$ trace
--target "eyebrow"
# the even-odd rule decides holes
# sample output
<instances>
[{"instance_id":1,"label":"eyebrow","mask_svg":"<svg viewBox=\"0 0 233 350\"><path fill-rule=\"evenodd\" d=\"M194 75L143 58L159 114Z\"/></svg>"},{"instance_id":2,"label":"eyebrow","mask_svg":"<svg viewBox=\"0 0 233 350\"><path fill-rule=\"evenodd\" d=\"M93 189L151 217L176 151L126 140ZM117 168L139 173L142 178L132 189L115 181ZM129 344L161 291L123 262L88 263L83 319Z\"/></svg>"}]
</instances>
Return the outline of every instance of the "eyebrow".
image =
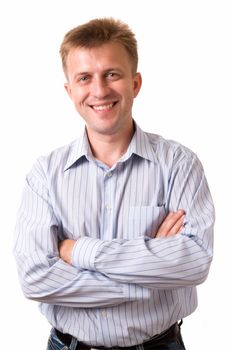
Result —
<instances>
[{"instance_id":1,"label":"eyebrow","mask_svg":"<svg viewBox=\"0 0 233 350\"><path fill-rule=\"evenodd\" d=\"M112 67L105 69L102 73L104 74L111 71L115 71L123 73L122 72L122 70L120 68L116 67ZM75 79L80 76L92 74L91 72L85 71L83 72L79 72L75 73L74 78Z\"/></svg>"}]
</instances>

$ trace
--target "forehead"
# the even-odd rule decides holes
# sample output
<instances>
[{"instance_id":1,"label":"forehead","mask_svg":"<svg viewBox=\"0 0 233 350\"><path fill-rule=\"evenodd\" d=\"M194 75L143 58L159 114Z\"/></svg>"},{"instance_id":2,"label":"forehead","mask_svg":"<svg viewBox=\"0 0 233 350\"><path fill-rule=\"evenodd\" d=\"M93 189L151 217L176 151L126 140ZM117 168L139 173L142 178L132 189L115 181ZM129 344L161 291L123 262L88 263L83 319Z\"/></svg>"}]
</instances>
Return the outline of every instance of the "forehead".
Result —
<instances>
[{"instance_id":1,"label":"forehead","mask_svg":"<svg viewBox=\"0 0 233 350\"><path fill-rule=\"evenodd\" d=\"M110 65L112 67L117 67L123 69L131 69L131 65L128 53L124 46L119 43L107 43L97 47L89 48L82 47L72 48L69 53L67 59L67 69L72 71L77 69L80 70L89 71L103 69L108 69Z\"/></svg>"}]
</instances>

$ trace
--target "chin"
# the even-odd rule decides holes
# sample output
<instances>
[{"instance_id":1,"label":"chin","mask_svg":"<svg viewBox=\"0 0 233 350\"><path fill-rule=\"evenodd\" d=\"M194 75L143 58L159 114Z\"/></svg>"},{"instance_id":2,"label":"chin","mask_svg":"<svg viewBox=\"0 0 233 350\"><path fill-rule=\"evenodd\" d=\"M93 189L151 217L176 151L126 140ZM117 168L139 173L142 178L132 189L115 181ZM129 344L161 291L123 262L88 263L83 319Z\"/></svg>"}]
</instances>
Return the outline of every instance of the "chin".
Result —
<instances>
[{"instance_id":1,"label":"chin","mask_svg":"<svg viewBox=\"0 0 233 350\"><path fill-rule=\"evenodd\" d=\"M103 134L109 134L109 135L113 134L119 130L119 125L114 123L106 123L106 122L101 125L97 125L89 128L92 130L96 133ZM103 125L104 124L106 125Z\"/></svg>"},{"instance_id":2,"label":"chin","mask_svg":"<svg viewBox=\"0 0 233 350\"><path fill-rule=\"evenodd\" d=\"M114 134L118 131L113 128L98 128L94 130L95 133L103 135L109 135L109 136Z\"/></svg>"}]
</instances>

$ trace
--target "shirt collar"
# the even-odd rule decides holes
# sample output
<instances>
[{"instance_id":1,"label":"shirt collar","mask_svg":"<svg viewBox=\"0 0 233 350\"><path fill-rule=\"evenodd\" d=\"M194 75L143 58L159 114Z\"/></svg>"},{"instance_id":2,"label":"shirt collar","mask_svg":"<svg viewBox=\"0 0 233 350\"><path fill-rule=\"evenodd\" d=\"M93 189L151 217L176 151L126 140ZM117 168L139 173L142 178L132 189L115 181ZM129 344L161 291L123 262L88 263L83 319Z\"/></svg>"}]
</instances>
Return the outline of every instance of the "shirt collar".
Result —
<instances>
[{"instance_id":1,"label":"shirt collar","mask_svg":"<svg viewBox=\"0 0 233 350\"><path fill-rule=\"evenodd\" d=\"M80 137L70 145L68 156L64 169L64 171L68 170L71 167L75 164L76 164L84 157L89 158L92 154L90 146L86 132L86 131L85 127Z\"/></svg>"},{"instance_id":2,"label":"shirt collar","mask_svg":"<svg viewBox=\"0 0 233 350\"><path fill-rule=\"evenodd\" d=\"M139 126L134 121L135 128L135 132L132 139L130 143L127 151L120 161L128 160L133 154L153 162L155 162L155 152L149 138L147 133L143 132ZM92 154L85 127L83 132L79 138L70 145L70 147L67 161L64 168L64 171L68 170L72 166L76 163L77 164L84 157L88 158L93 157Z\"/></svg>"},{"instance_id":3,"label":"shirt collar","mask_svg":"<svg viewBox=\"0 0 233 350\"><path fill-rule=\"evenodd\" d=\"M127 154L127 158L134 154L140 157L148 160L154 162L156 161L155 156L155 152L153 148L153 146L147 133L143 132L141 128L134 121L135 127L135 132L133 137L129 145L128 149L126 153Z\"/></svg>"}]
</instances>

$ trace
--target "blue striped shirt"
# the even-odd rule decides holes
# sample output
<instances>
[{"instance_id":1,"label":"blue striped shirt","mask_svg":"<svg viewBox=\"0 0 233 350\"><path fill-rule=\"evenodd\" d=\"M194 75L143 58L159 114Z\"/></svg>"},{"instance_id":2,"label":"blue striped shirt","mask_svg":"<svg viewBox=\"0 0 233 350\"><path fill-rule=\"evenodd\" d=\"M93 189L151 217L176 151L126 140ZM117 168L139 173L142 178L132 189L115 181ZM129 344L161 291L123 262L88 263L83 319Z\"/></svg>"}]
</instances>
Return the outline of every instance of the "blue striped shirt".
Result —
<instances>
[{"instance_id":1,"label":"blue striped shirt","mask_svg":"<svg viewBox=\"0 0 233 350\"><path fill-rule=\"evenodd\" d=\"M212 257L214 210L211 197L201 163L193 152L176 142L166 140L157 135L145 133L136 125L136 131L124 156L111 169L93 157L85 130L79 139L67 146L54 151L48 156L40 158L27 176L26 183L17 221L14 253L17 261L21 284L26 297L40 302L41 311L52 325L64 333L68 333L93 346L129 346L141 343L152 336L163 331L178 320L192 313L197 305L196 285L202 283L207 277ZM154 234L168 213L183 208L186 213L184 227L181 233L171 237L161 238L154 238ZM72 266L59 259L58 241L66 238L77 239L72 256Z\"/></svg>"}]
</instances>

